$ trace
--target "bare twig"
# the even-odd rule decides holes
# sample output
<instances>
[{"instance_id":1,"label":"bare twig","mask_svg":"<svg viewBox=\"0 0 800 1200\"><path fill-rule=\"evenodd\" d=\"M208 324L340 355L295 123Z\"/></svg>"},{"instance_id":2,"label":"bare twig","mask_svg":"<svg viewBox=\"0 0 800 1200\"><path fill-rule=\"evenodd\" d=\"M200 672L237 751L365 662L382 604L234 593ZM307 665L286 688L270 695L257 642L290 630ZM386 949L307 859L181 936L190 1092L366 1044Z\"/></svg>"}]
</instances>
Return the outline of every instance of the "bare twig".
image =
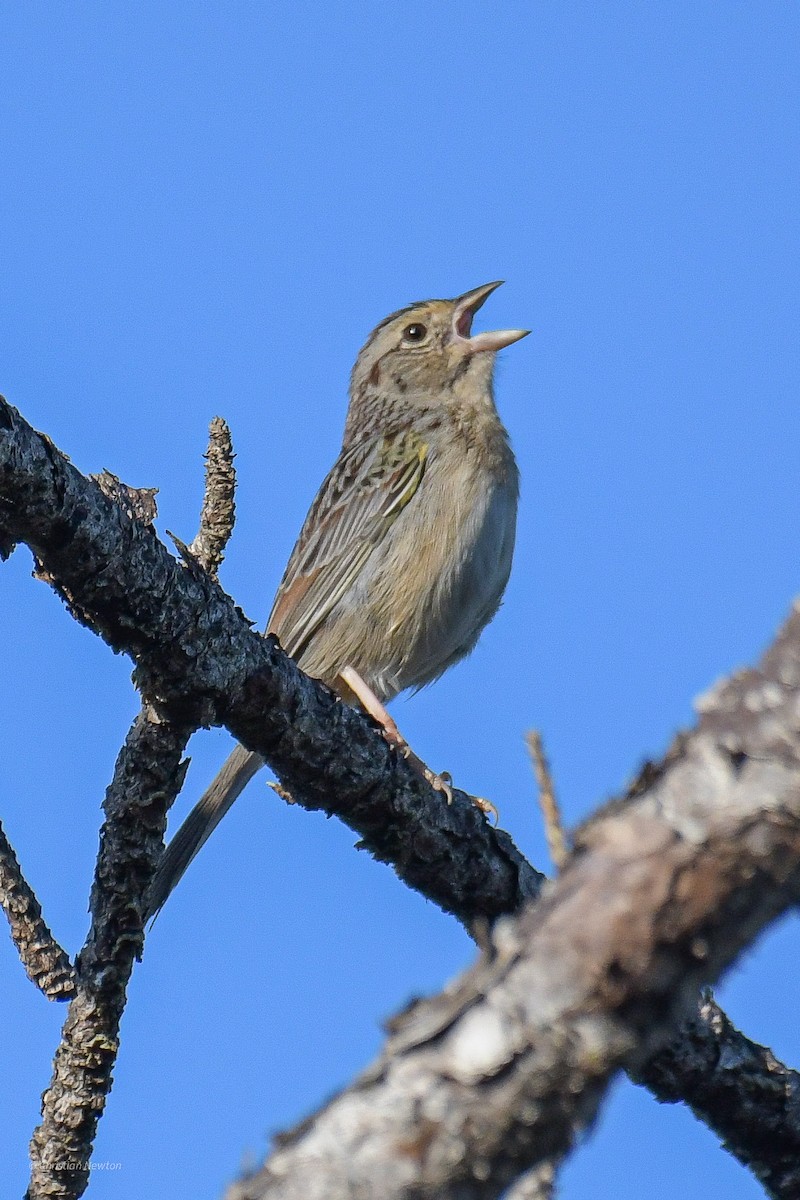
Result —
<instances>
[{"instance_id":1,"label":"bare twig","mask_svg":"<svg viewBox=\"0 0 800 1200\"><path fill-rule=\"evenodd\" d=\"M225 550L233 529L235 518L235 494L236 478L234 464L234 454L230 430L224 419L218 416L212 419L209 429L209 442L206 454L205 490L198 533L190 547L190 551L211 575L216 576L223 559Z\"/></svg>"},{"instance_id":2,"label":"bare twig","mask_svg":"<svg viewBox=\"0 0 800 1200\"><path fill-rule=\"evenodd\" d=\"M55 939L43 919L40 905L32 889L23 876L17 858L0 825L0 902L8 920L12 938L29 979L51 1000L66 1000L75 993L74 971L67 954Z\"/></svg>"},{"instance_id":3,"label":"bare twig","mask_svg":"<svg viewBox=\"0 0 800 1200\"><path fill-rule=\"evenodd\" d=\"M526 741L533 764L538 786L539 801L544 823L550 858L557 870L562 870L569 853L551 771L544 750L540 732L532 729L526 736Z\"/></svg>"},{"instance_id":4,"label":"bare twig","mask_svg":"<svg viewBox=\"0 0 800 1200\"><path fill-rule=\"evenodd\" d=\"M274 791L277 796L289 805L294 805L295 801L290 792L277 781L268 781L267 786Z\"/></svg>"}]
</instances>

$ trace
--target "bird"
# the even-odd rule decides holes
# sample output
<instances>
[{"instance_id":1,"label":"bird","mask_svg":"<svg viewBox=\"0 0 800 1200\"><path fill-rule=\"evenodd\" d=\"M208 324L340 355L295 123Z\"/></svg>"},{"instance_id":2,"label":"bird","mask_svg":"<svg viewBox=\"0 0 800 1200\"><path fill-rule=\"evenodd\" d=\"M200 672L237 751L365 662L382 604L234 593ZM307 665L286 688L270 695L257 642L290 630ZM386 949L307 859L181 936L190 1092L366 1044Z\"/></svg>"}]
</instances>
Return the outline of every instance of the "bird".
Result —
<instances>
[{"instance_id":1,"label":"bird","mask_svg":"<svg viewBox=\"0 0 800 1200\"><path fill-rule=\"evenodd\" d=\"M305 673L326 683L346 702L358 704L378 721L387 737L437 786L448 792L448 784L411 753L385 706L398 692L423 688L472 651L482 631L499 608L510 573L515 539L519 486L518 466L494 401L493 378L496 353L530 333L519 329L472 333L474 315L503 281L494 281L454 298L415 302L386 317L370 334L352 369L342 449L312 503L281 580L266 629ZM204 843L265 760L238 745L162 854L146 900L146 917L155 917Z\"/></svg>"}]
</instances>

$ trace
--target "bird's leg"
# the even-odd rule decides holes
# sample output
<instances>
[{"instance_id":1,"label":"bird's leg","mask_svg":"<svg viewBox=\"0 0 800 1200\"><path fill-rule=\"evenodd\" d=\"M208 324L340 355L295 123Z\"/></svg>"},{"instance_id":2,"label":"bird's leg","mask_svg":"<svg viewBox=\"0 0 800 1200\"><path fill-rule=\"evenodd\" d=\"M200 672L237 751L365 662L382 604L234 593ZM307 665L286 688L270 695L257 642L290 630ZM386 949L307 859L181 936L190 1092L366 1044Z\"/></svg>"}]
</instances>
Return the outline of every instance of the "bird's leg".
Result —
<instances>
[{"instance_id":1,"label":"bird's leg","mask_svg":"<svg viewBox=\"0 0 800 1200\"><path fill-rule=\"evenodd\" d=\"M396 748L415 770L420 774L437 790L444 792L449 804L452 800L452 792L450 776L446 773L440 774L433 772L413 751L391 715L372 689L352 667L347 666L339 672L339 676L356 698L362 707L382 728L384 736L388 743Z\"/></svg>"},{"instance_id":2,"label":"bird's leg","mask_svg":"<svg viewBox=\"0 0 800 1200\"><path fill-rule=\"evenodd\" d=\"M384 736L388 743L396 748L409 763L413 769L430 783L435 790L443 792L449 805L453 801L452 778L448 772L436 773L416 755L402 734L393 718L372 689L352 667L347 666L339 672L339 676L356 698L362 707L382 728ZM471 797L476 806L486 814L492 814L497 819L499 815L494 805L480 797Z\"/></svg>"}]
</instances>

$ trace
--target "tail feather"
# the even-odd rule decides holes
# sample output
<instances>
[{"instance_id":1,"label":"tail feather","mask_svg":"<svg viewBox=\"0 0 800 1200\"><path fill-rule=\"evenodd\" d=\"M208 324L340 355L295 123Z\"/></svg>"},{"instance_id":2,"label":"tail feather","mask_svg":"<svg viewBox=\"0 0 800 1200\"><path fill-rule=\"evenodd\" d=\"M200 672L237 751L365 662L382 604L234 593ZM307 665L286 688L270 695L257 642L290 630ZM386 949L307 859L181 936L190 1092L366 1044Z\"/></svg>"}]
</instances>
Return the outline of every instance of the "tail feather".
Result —
<instances>
[{"instance_id":1,"label":"tail feather","mask_svg":"<svg viewBox=\"0 0 800 1200\"><path fill-rule=\"evenodd\" d=\"M237 745L215 778L167 846L152 882L148 895L146 919L155 918L191 862L247 784L265 762L260 755Z\"/></svg>"}]
</instances>

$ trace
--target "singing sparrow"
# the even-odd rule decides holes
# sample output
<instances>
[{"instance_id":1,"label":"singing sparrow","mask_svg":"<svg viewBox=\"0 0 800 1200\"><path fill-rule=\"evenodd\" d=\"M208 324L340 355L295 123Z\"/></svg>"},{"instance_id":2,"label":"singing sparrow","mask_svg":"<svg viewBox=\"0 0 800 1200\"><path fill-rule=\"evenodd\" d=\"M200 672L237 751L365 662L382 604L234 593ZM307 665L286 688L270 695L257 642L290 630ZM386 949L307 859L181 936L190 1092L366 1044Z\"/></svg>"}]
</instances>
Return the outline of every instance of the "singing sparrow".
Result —
<instances>
[{"instance_id":1,"label":"singing sparrow","mask_svg":"<svg viewBox=\"0 0 800 1200\"><path fill-rule=\"evenodd\" d=\"M493 399L492 378L496 352L527 335L522 329L471 334L473 316L500 283L492 282L451 300L417 302L387 317L374 329L355 362L341 453L312 504L280 583L267 628L306 673L324 681L347 701L360 703L380 721L392 741L403 743L383 704L403 690L425 686L470 652L499 606L511 569L518 496L518 469ZM156 914L209 835L264 761L239 745L166 849L149 894L148 915Z\"/></svg>"}]
</instances>

